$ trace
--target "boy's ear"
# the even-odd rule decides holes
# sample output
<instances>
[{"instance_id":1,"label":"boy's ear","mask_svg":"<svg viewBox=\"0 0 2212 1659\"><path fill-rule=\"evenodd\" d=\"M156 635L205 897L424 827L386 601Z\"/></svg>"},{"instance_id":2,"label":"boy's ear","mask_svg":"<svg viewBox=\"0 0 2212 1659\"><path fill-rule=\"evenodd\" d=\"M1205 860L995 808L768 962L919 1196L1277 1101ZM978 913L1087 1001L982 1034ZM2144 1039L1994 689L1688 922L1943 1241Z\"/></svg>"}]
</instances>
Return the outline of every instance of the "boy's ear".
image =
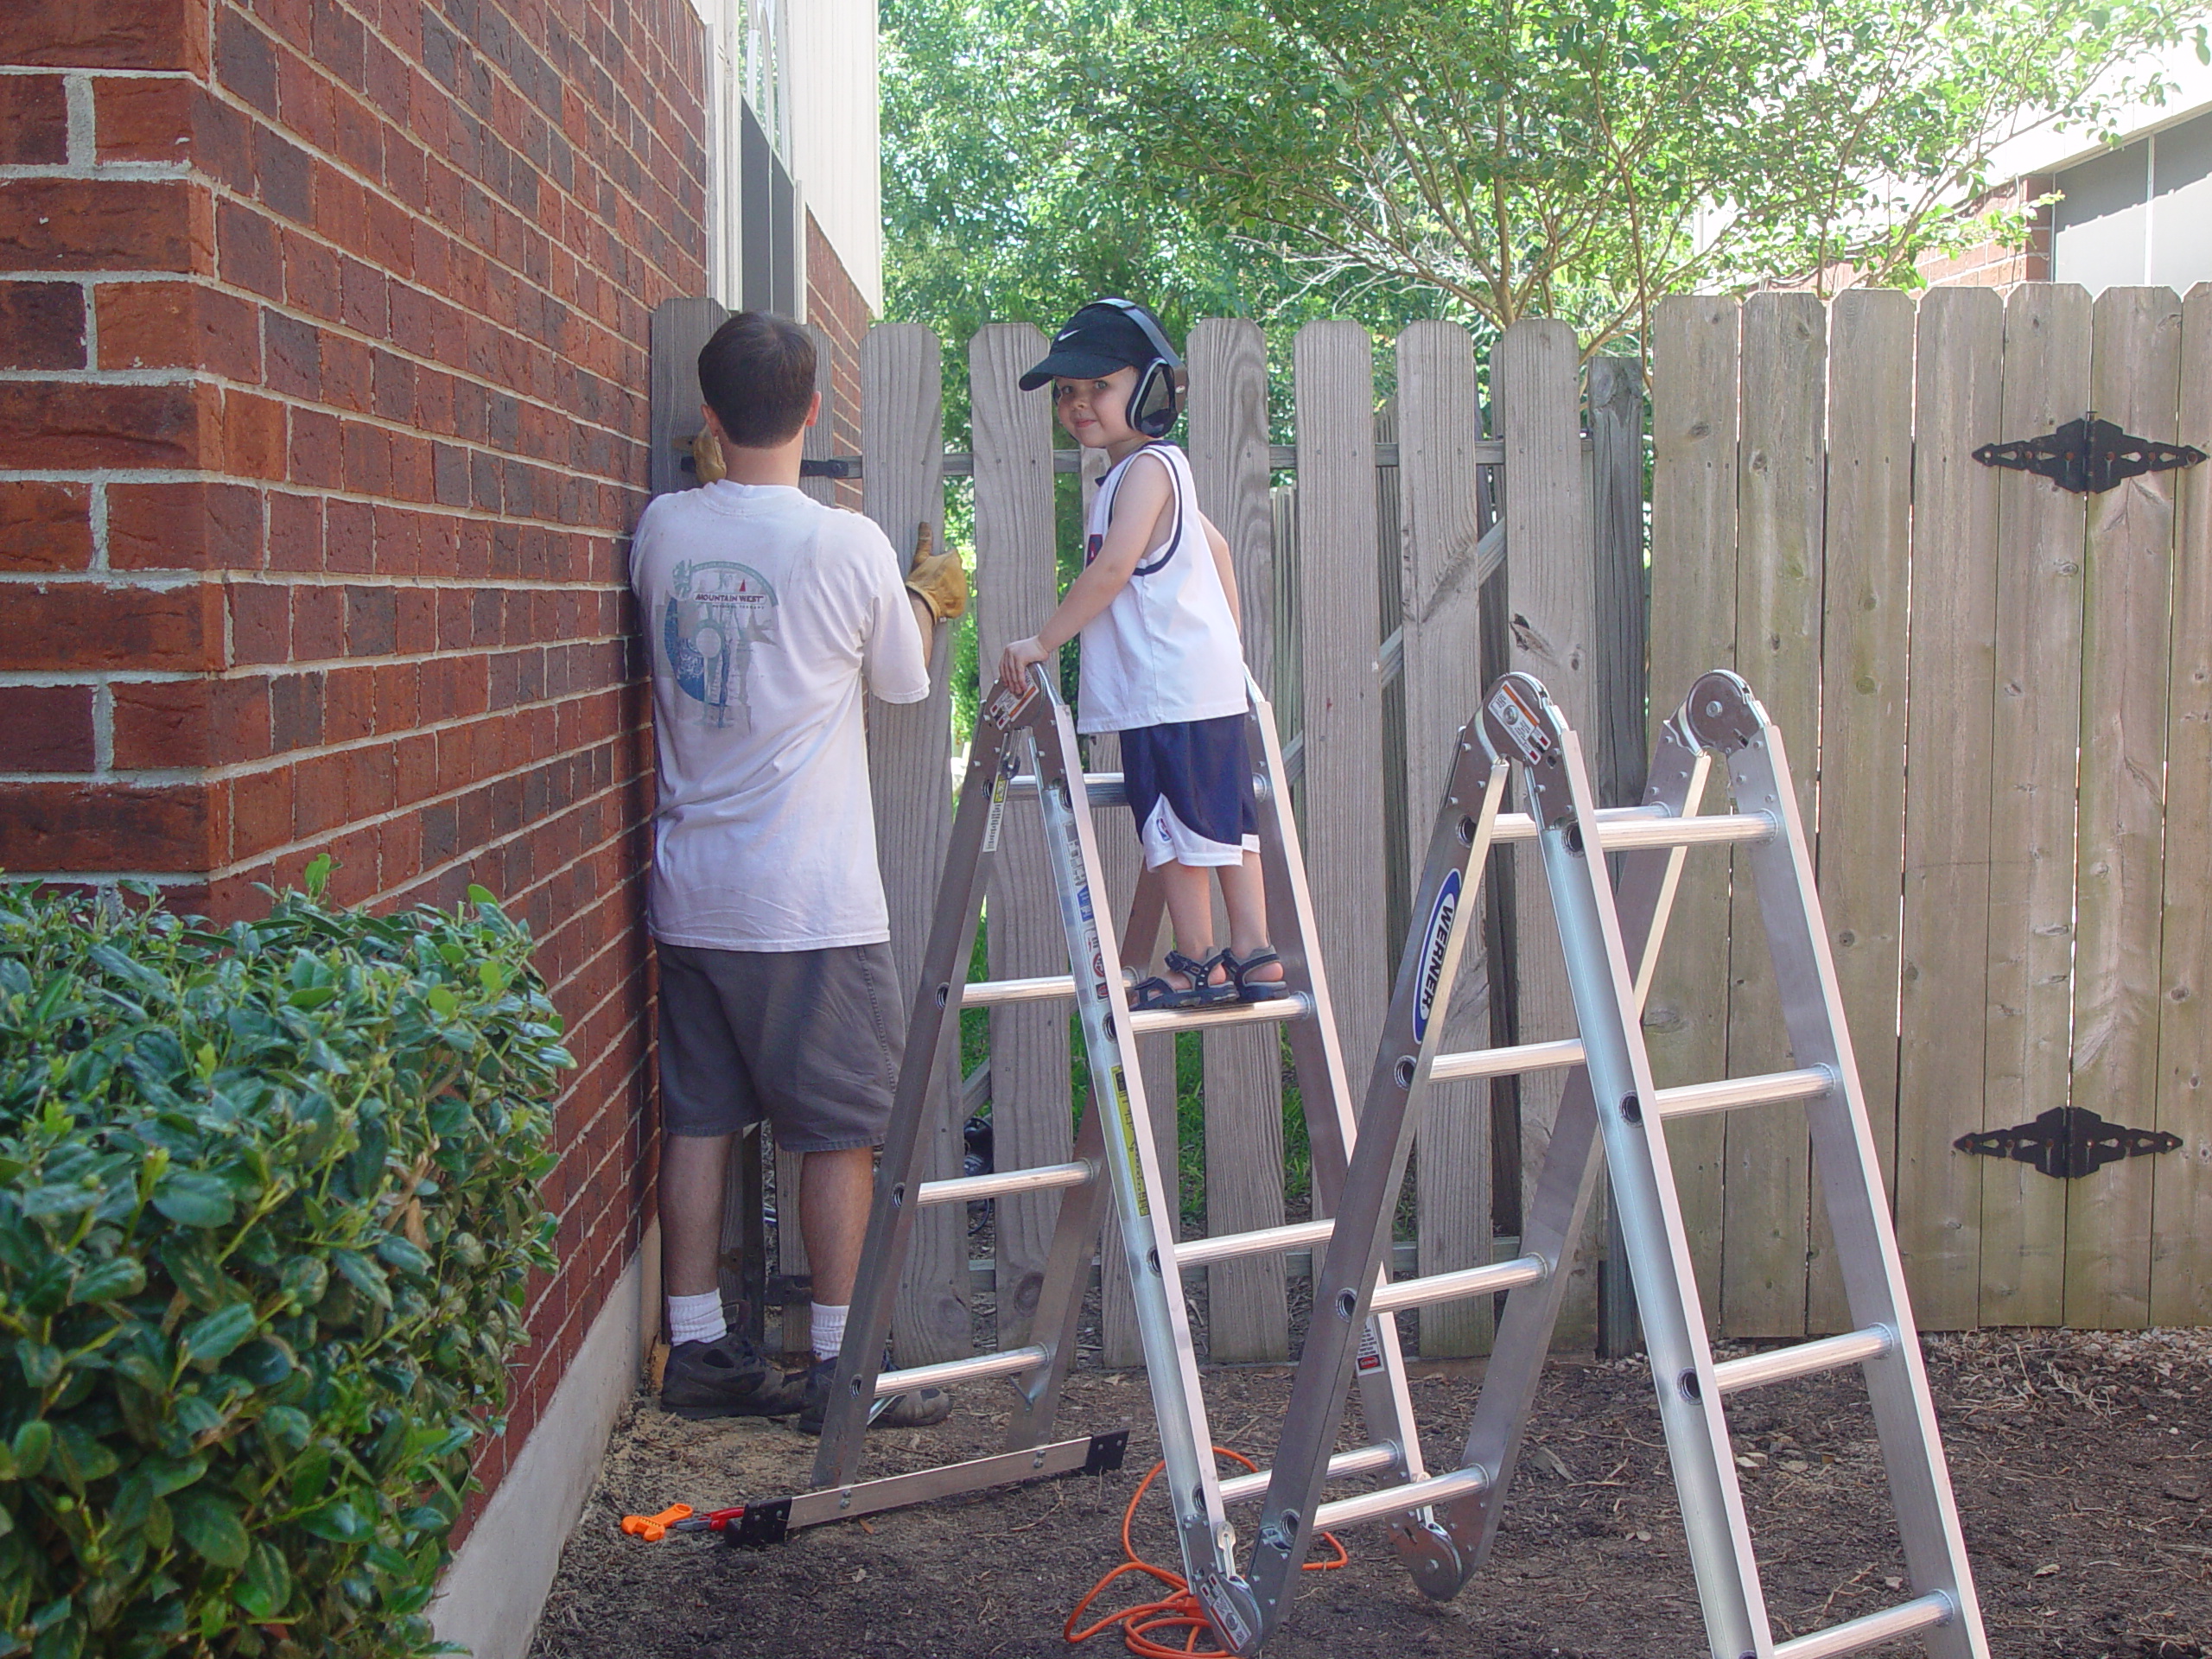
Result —
<instances>
[{"instance_id":1,"label":"boy's ear","mask_svg":"<svg viewBox=\"0 0 2212 1659\"><path fill-rule=\"evenodd\" d=\"M817 423L822 404L822 397L818 389L813 395L805 416L802 423L803 428L811 428Z\"/></svg>"},{"instance_id":2,"label":"boy's ear","mask_svg":"<svg viewBox=\"0 0 2212 1659\"><path fill-rule=\"evenodd\" d=\"M727 442L726 435L723 432L719 419L711 406L702 402L700 408L703 428L714 434L718 442Z\"/></svg>"}]
</instances>

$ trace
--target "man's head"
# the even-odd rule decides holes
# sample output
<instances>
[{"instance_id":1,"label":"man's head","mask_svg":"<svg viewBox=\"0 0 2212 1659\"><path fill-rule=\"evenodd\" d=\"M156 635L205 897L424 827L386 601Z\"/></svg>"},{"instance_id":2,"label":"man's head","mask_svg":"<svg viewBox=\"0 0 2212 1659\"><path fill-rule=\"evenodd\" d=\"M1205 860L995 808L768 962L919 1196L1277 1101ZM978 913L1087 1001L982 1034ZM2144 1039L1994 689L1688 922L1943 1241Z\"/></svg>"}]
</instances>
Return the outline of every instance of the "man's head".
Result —
<instances>
[{"instance_id":1,"label":"man's head","mask_svg":"<svg viewBox=\"0 0 2212 1659\"><path fill-rule=\"evenodd\" d=\"M1111 378L1121 370L1134 370L1125 414L1131 429L1147 437L1165 436L1180 411L1186 382L1181 359L1149 310L1125 300L1103 299L1081 308L1053 338L1051 353L1021 378L1020 386L1032 391L1051 381L1093 383Z\"/></svg>"},{"instance_id":2,"label":"man's head","mask_svg":"<svg viewBox=\"0 0 2212 1659\"><path fill-rule=\"evenodd\" d=\"M805 425L815 404L817 357L813 341L802 327L786 319L760 312L738 312L723 322L699 353L698 369L702 395L731 445L751 448L773 448L788 442Z\"/></svg>"}]
</instances>

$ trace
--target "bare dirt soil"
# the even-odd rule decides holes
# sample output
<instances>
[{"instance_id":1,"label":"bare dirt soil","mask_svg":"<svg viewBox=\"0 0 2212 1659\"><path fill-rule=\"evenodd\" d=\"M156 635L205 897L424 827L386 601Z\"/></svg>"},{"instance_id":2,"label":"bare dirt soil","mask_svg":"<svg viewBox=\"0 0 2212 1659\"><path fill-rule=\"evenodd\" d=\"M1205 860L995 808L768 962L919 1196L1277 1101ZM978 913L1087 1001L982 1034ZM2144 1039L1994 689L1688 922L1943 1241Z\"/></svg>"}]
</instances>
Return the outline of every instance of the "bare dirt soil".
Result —
<instances>
[{"instance_id":1,"label":"bare dirt soil","mask_svg":"<svg viewBox=\"0 0 2212 1659\"><path fill-rule=\"evenodd\" d=\"M1071 1381L1062 1419L1067 1433L1131 1427L1130 1455L1119 1474L999 1491L804 1531L760 1554L690 1535L647 1545L619 1533L620 1516L683 1501L702 1509L804 1490L814 1443L765 1421L683 1422L641 1395L619 1427L545 1611L532 1658L897 1655L1058 1659L1066 1613L1119 1560L1122 1512L1157 1448L1142 1373L1084 1370ZM1929 1339L1928 1361L1993 1647L1999 1659L2212 1659L2212 1332L2010 1332ZM1707 1651L1646 1366L1627 1362L1551 1366L1493 1558L1452 1603L1427 1601L1396 1566L1378 1524L1347 1529L1348 1567L1306 1575L1299 1604L1268 1649L1272 1659L1436 1654L1500 1659L1700 1659ZM1903 1571L1871 1421L1855 1373L1738 1395L1729 1415L1777 1635L1784 1637L1900 1600ZM1006 1395L982 1385L961 1390L946 1427L872 1437L869 1476L995 1451ZM1207 1390L1217 1440L1265 1460L1289 1389L1288 1368L1210 1370ZM1452 1462L1479 1384L1480 1362L1414 1365L1414 1398L1433 1463ZM1147 1497L1135 1534L1141 1554L1173 1567L1176 1549L1157 1495ZM1076 1653L1121 1654L1111 1631Z\"/></svg>"}]
</instances>

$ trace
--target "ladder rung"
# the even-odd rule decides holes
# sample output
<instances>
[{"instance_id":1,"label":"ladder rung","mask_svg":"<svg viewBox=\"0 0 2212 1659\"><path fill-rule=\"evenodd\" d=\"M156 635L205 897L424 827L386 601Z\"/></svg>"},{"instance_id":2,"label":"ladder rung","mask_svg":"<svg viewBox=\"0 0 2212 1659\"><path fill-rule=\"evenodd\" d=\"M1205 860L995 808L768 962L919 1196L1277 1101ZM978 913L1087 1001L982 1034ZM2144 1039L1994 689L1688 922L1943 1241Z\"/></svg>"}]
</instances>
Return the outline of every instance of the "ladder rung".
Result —
<instances>
[{"instance_id":1,"label":"ladder rung","mask_svg":"<svg viewBox=\"0 0 2212 1659\"><path fill-rule=\"evenodd\" d=\"M1132 1014L1132 1027L1140 1033L1174 1030L1197 1030L1255 1023L1285 1022L1306 1016L1312 1010L1312 1000L1301 993L1253 1003L1230 1002L1204 1008L1160 1010ZM1073 997L1075 988L1071 976L1062 975L1023 979L977 982L959 988L963 1009Z\"/></svg>"},{"instance_id":2,"label":"ladder rung","mask_svg":"<svg viewBox=\"0 0 2212 1659\"><path fill-rule=\"evenodd\" d=\"M1075 990L1072 979L1068 974L1039 977L970 983L959 988L962 1007L979 1007L1007 1003L1072 997Z\"/></svg>"},{"instance_id":3,"label":"ladder rung","mask_svg":"<svg viewBox=\"0 0 2212 1659\"><path fill-rule=\"evenodd\" d=\"M1124 774L1117 772L1084 773L1085 794L1091 807L1126 804ZM1035 796L1038 785L1034 774L1025 773L1014 776L1009 781L1009 793Z\"/></svg>"},{"instance_id":4,"label":"ladder rung","mask_svg":"<svg viewBox=\"0 0 2212 1659\"><path fill-rule=\"evenodd\" d=\"M1712 814L1679 817L1654 807L1602 809L1597 813L1599 845L1605 851L1765 841L1777 832L1777 820L1769 814ZM1522 813L1500 813L1495 821L1493 841L1505 842L1534 840L1538 833L1533 819Z\"/></svg>"},{"instance_id":5,"label":"ladder rung","mask_svg":"<svg viewBox=\"0 0 2212 1659\"><path fill-rule=\"evenodd\" d=\"M1324 1219L1239 1233L1187 1240L1175 1247L1178 1268L1186 1269L1210 1263L1324 1243L1332 1236L1333 1221Z\"/></svg>"},{"instance_id":6,"label":"ladder rung","mask_svg":"<svg viewBox=\"0 0 2212 1659\"><path fill-rule=\"evenodd\" d=\"M1357 1495L1319 1505L1313 1518L1313 1529L1318 1531L1408 1510L1480 1491L1491 1484L1489 1473L1478 1466L1464 1468L1421 1480Z\"/></svg>"},{"instance_id":7,"label":"ladder rung","mask_svg":"<svg viewBox=\"0 0 2212 1659\"><path fill-rule=\"evenodd\" d=\"M1061 1164L924 1182L917 1189L915 1203L922 1207L1083 1185L1096 1179L1096 1169L1088 1161L1080 1160Z\"/></svg>"},{"instance_id":8,"label":"ladder rung","mask_svg":"<svg viewBox=\"0 0 2212 1659\"><path fill-rule=\"evenodd\" d=\"M1287 1022L1306 1017L1312 1012L1312 1001L1303 994L1295 993L1262 1001L1223 1003L1206 1007L1136 1012L1130 1015L1132 1027L1137 1033L1207 1029L1259 1023Z\"/></svg>"},{"instance_id":9,"label":"ladder rung","mask_svg":"<svg viewBox=\"0 0 2212 1659\"><path fill-rule=\"evenodd\" d=\"M1714 1366L1715 1382L1723 1395L1744 1389L1807 1376L1883 1356L1894 1349L1897 1336L1890 1327L1878 1325L1723 1362Z\"/></svg>"},{"instance_id":10,"label":"ladder rung","mask_svg":"<svg viewBox=\"0 0 2212 1659\"><path fill-rule=\"evenodd\" d=\"M1541 1258L1531 1255L1506 1262L1388 1283L1377 1288L1370 1302L1370 1312L1380 1313L1504 1291L1541 1281L1549 1270Z\"/></svg>"},{"instance_id":11,"label":"ladder rung","mask_svg":"<svg viewBox=\"0 0 2212 1659\"><path fill-rule=\"evenodd\" d=\"M1561 1039L1440 1055L1432 1062L1430 1077L1433 1082L1502 1076L1577 1065L1584 1060L1584 1049L1579 1039Z\"/></svg>"},{"instance_id":12,"label":"ladder rung","mask_svg":"<svg viewBox=\"0 0 2212 1659\"><path fill-rule=\"evenodd\" d=\"M1050 1351L1040 1344L978 1354L967 1358L880 1373L874 1386L874 1397L880 1398L922 1387L938 1386L1016 1374L1032 1370L1049 1360Z\"/></svg>"},{"instance_id":13,"label":"ladder rung","mask_svg":"<svg viewBox=\"0 0 2212 1659\"><path fill-rule=\"evenodd\" d=\"M1955 1604L1948 1594L1938 1590L1906 1603L1813 1632L1775 1645L1775 1659L1831 1659L1866 1649L1924 1629L1946 1624L1957 1615Z\"/></svg>"},{"instance_id":14,"label":"ladder rung","mask_svg":"<svg viewBox=\"0 0 2212 1659\"><path fill-rule=\"evenodd\" d=\"M1667 1119L1819 1097L1827 1094L1835 1083L1835 1074L1826 1067L1815 1067L1660 1090L1656 1099L1656 1116Z\"/></svg>"},{"instance_id":15,"label":"ladder rung","mask_svg":"<svg viewBox=\"0 0 2212 1659\"><path fill-rule=\"evenodd\" d=\"M1524 812L1500 812L1494 822L1493 840L1498 842L1532 841L1537 837L1537 829L1533 818ZM1673 816L1657 805L1621 808L1599 809L1597 815L1601 827L1643 820L1662 821Z\"/></svg>"},{"instance_id":16,"label":"ladder rung","mask_svg":"<svg viewBox=\"0 0 2212 1659\"><path fill-rule=\"evenodd\" d=\"M1385 1443L1335 1454L1329 1460L1327 1476L1332 1479L1401 1466L1402 1454L1397 1446ZM1272 1470L1263 1470L1222 1481L1219 1491L1225 1504L1263 1497L1272 1476Z\"/></svg>"}]
</instances>

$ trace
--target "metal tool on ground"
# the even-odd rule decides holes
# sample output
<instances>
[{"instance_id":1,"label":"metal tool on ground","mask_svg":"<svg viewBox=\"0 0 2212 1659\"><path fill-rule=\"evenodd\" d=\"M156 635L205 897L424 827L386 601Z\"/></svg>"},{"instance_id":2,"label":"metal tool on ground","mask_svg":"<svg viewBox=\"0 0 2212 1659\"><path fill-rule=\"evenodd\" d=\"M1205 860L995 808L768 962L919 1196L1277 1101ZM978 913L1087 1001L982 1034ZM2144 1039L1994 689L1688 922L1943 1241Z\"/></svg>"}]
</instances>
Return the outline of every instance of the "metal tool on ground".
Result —
<instances>
[{"instance_id":1,"label":"metal tool on ground","mask_svg":"<svg viewBox=\"0 0 2212 1659\"><path fill-rule=\"evenodd\" d=\"M994 695L978 719L924 963L855 1291L813 1476L818 1488L837 1490L858 1470L868 1404L911 1388L1007 1377L1017 1393L1005 1456L1043 1446L1074 1357L1077 1324L1106 1204L1114 1205L1127 1270L1159 1428L1167 1488L1190 1591L1232 1650L1246 1651L1259 1630L1260 1607L1238 1570L1230 1506L1258 1499L1267 1483L1258 1473L1224 1480L1217 1471L1180 1275L1200 1264L1310 1246L1329 1235L1327 1219L1178 1243L1174 1170L1160 1166L1142 1076L1128 1046L1138 1035L1265 1022L1283 1025L1296 1066L1311 1144L1315 1213L1334 1210L1354 1135L1350 1096L1324 976L1280 743L1268 704L1247 680L1266 903L1288 995L1265 1001L1132 1013L1120 967L1144 969L1159 932L1158 905L1140 903L1125 950L1108 915L1091 809L1121 799L1119 776L1083 772L1072 721L1045 674L1034 670L1027 690ZM1069 1163L926 1181L920 1161L929 1115L943 1111L944 1068L957 1058L963 1009L1053 999L1075 1001L1087 1057L1090 1093ZM1027 1345L896 1371L880 1368L913 1215L923 1206L1052 1190L1063 1195ZM1071 975L964 985L991 858L1016 798L1037 802L1067 943ZM1426 1481L1395 1328L1380 1319L1365 1321L1358 1371L1363 1409L1375 1444L1345 1455L1346 1466ZM1398 1549L1417 1580L1457 1583L1461 1573L1451 1541L1421 1510L1408 1509L1392 1517ZM948 1470L930 1471L944 1492L966 1490Z\"/></svg>"},{"instance_id":2,"label":"metal tool on ground","mask_svg":"<svg viewBox=\"0 0 2212 1659\"><path fill-rule=\"evenodd\" d=\"M1262 1638L1282 1619L1313 1535L1367 1518L1424 1513L1450 1541L1459 1574L1420 1577L1424 1591L1449 1596L1491 1548L1603 1153L1625 1244L1713 1659L1834 1659L1916 1635L1934 1659L1987 1659L1987 1649L1781 735L1741 678L1718 671L1702 677L1660 735L1642 806L1599 810L1577 737L1537 681L1519 673L1501 679L1460 735L1452 778L1436 823L1333 1231L1315 1281L1313 1313L1267 1489L1249 1579ZM1861 1368L1886 1466L1911 1592L1886 1609L1778 1642L1769 1619L1723 1407L1736 1392L1850 1366ZM1750 1109L1802 1102L1853 1329L1717 1363L1710 1349L1662 1126L1695 1114ZM1547 1070L1572 1068L1516 1261L1391 1283L1381 1274L1395 1201L1432 1081ZM1685 857L1696 846L1733 846L1756 887L1794 1066L1780 1072L1659 1089L1643 1039L1640 1014ZM1325 1502L1324 1490L1359 1457L1335 1452L1347 1392L1376 1313L1510 1291L1459 1468ZM1494 842L1537 842L1572 988L1577 1038L1444 1056L1436 1053L1479 874ZM1714 758L1726 765L1737 811L1700 815ZM1526 789L1526 813L1499 810L1510 769ZM1217 1623L1224 1643L1246 1652L1257 1638Z\"/></svg>"}]
</instances>

